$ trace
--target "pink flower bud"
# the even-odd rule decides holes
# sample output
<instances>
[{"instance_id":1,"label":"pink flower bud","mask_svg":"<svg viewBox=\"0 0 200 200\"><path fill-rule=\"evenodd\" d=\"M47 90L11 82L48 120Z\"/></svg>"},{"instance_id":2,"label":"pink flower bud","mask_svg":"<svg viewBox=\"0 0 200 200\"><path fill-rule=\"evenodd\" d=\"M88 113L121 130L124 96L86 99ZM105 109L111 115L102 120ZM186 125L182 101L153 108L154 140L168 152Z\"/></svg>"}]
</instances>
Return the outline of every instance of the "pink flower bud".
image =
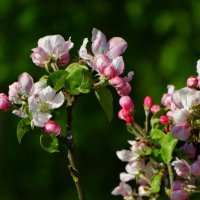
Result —
<instances>
[{"instance_id":1,"label":"pink flower bud","mask_svg":"<svg viewBox=\"0 0 200 200\"><path fill-rule=\"evenodd\" d=\"M145 109L148 109L148 111L153 104L153 98L149 96L146 96L144 100L143 106L144 104Z\"/></svg>"},{"instance_id":2,"label":"pink flower bud","mask_svg":"<svg viewBox=\"0 0 200 200\"><path fill-rule=\"evenodd\" d=\"M52 135L58 136L59 135L61 131L61 127L53 121L51 120L49 120L45 125L43 128L44 132L50 134L54 134Z\"/></svg>"},{"instance_id":3,"label":"pink flower bud","mask_svg":"<svg viewBox=\"0 0 200 200\"><path fill-rule=\"evenodd\" d=\"M9 99L6 94L2 93L0 93L0 110L7 111L10 107L11 103Z\"/></svg>"},{"instance_id":4,"label":"pink flower bud","mask_svg":"<svg viewBox=\"0 0 200 200\"><path fill-rule=\"evenodd\" d=\"M173 165L175 170L177 174L177 175L183 178L185 178L189 176L191 172L190 166L189 165L185 160L181 160L177 158L176 159L176 160L171 163L172 167Z\"/></svg>"},{"instance_id":5,"label":"pink flower bud","mask_svg":"<svg viewBox=\"0 0 200 200\"><path fill-rule=\"evenodd\" d=\"M161 109L160 105L152 105L150 109L150 111L153 113L151 114L155 114Z\"/></svg>"},{"instance_id":6,"label":"pink flower bud","mask_svg":"<svg viewBox=\"0 0 200 200\"><path fill-rule=\"evenodd\" d=\"M119 103L122 108L128 110L132 110L134 105L133 106L133 102L132 99L128 96L124 96L120 98Z\"/></svg>"},{"instance_id":7,"label":"pink flower bud","mask_svg":"<svg viewBox=\"0 0 200 200\"><path fill-rule=\"evenodd\" d=\"M192 88L196 88L198 85L198 80L196 76L190 76L187 80L187 84L186 82L187 86L187 87Z\"/></svg>"},{"instance_id":8,"label":"pink flower bud","mask_svg":"<svg viewBox=\"0 0 200 200\"><path fill-rule=\"evenodd\" d=\"M12 83L14 84L9 85L9 93L8 91L9 100L13 102L13 103L20 104L21 102L19 96L19 83L17 82Z\"/></svg>"},{"instance_id":9,"label":"pink flower bud","mask_svg":"<svg viewBox=\"0 0 200 200\"><path fill-rule=\"evenodd\" d=\"M129 124L132 124L133 122L133 114L128 112L127 110L123 109L121 109L118 113L118 117L121 119L126 121L128 125Z\"/></svg>"},{"instance_id":10,"label":"pink flower bud","mask_svg":"<svg viewBox=\"0 0 200 200\"><path fill-rule=\"evenodd\" d=\"M125 96L130 94L131 90L131 87L129 83L127 82L126 82L124 87L120 88L117 89L117 93L121 96Z\"/></svg>"},{"instance_id":11,"label":"pink flower bud","mask_svg":"<svg viewBox=\"0 0 200 200\"><path fill-rule=\"evenodd\" d=\"M160 117L160 121L162 125L163 123L163 125L168 123L169 122L168 117L163 115L163 116Z\"/></svg>"}]
</instances>

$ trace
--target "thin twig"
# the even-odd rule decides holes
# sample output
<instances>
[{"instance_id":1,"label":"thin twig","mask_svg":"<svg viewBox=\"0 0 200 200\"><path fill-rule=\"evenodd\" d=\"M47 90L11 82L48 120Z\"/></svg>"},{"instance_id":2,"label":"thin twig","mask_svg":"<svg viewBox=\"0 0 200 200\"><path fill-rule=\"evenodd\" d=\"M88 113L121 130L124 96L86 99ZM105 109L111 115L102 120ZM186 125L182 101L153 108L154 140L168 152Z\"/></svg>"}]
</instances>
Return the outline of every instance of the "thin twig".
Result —
<instances>
[{"instance_id":1,"label":"thin twig","mask_svg":"<svg viewBox=\"0 0 200 200\"><path fill-rule=\"evenodd\" d=\"M173 180L174 178L172 168L170 163L168 165L167 163L168 174L169 172L169 177L171 192L173 189Z\"/></svg>"},{"instance_id":2,"label":"thin twig","mask_svg":"<svg viewBox=\"0 0 200 200\"><path fill-rule=\"evenodd\" d=\"M77 191L79 199L80 200L84 200L84 195L82 187L80 183L80 178L79 171L77 169L75 161L75 146L73 142L72 127L72 105L68 105L67 108L67 120L66 131L67 129L66 135L68 147L68 155L69 165L68 167L71 175L75 184Z\"/></svg>"}]
</instances>

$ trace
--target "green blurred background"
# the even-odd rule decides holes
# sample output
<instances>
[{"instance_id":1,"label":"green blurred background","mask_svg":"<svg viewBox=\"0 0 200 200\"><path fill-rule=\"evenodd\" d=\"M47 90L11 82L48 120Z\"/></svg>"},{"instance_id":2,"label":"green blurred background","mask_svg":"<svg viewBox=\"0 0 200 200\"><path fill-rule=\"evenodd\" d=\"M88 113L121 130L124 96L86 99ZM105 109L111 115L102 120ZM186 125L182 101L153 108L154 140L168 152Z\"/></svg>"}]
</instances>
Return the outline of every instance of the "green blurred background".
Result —
<instances>
[{"instance_id":1,"label":"green blurred background","mask_svg":"<svg viewBox=\"0 0 200 200\"><path fill-rule=\"evenodd\" d=\"M126 73L131 70L135 71L135 76L132 82L132 91L131 95L135 103L135 116L141 125L144 119L142 105L144 96L149 95L154 97L156 103L160 103L160 98L166 90L166 84L175 84L178 88L183 87L188 76L196 73L196 62L200 57L200 1L196 0L184 1L175 0L171 1L149 0L84 0L80 1L72 0L59 1L47 0L0 0L0 91L7 93L8 85L17 80L18 75L26 70L37 80L43 74L44 70L34 65L30 58L31 48L37 47L38 38L52 34L60 34L67 40L70 35L75 46L71 53L72 57L76 55L84 37L90 38L93 26L103 31L108 38L115 36L122 36L128 43L128 48L124 55L126 66ZM0 200L77 200L75 189L67 168L66 162L60 154L50 154L44 151L39 144L39 134L28 134L24 137L21 145L18 144L16 136L16 126L19 119L11 114L0 112ZM119 173L124 170L124 163L117 159L115 151L128 147L127 140L133 138L127 132L123 122L117 118L119 98L113 89L115 116L112 122L108 122L104 113L92 93L81 97L74 107L74 136L77 149L77 159L86 196L86 200L112 200L123 199L111 195L111 191L119 182ZM63 120L65 115L63 110ZM64 119L60 124L64 124Z\"/></svg>"}]
</instances>

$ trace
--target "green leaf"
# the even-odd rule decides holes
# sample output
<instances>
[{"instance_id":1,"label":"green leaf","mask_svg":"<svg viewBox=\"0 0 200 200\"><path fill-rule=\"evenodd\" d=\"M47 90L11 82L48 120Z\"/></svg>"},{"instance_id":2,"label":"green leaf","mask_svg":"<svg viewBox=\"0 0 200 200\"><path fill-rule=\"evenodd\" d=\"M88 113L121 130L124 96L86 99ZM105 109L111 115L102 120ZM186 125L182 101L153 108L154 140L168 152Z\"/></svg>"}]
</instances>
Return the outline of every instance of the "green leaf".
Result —
<instances>
[{"instance_id":1,"label":"green leaf","mask_svg":"<svg viewBox=\"0 0 200 200\"><path fill-rule=\"evenodd\" d=\"M109 89L105 88L106 87L102 87L100 88L99 88L95 90L95 94L100 104L104 110L107 116L109 121L111 121L113 116L113 99L112 94Z\"/></svg>"},{"instance_id":2,"label":"green leaf","mask_svg":"<svg viewBox=\"0 0 200 200\"><path fill-rule=\"evenodd\" d=\"M163 138L167 135L162 131L158 129L152 129L150 133L150 138L152 142L156 145L157 145L161 146Z\"/></svg>"},{"instance_id":3,"label":"green leaf","mask_svg":"<svg viewBox=\"0 0 200 200\"><path fill-rule=\"evenodd\" d=\"M152 129L163 129L164 127L165 126L160 123L160 118L161 116L166 114L167 110L168 109L160 109L156 114L152 116L151 121L150 121Z\"/></svg>"},{"instance_id":4,"label":"green leaf","mask_svg":"<svg viewBox=\"0 0 200 200\"><path fill-rule=\"evenodd\" d=\"M17 138L20 145L21 143L21 141L24 135L31 130L30 122L31 121L27 119L23 119L19 121L17 128Z\"/></svg>"},{"instance_id":5,"label":"green leaf","mask_svg":"<svg viewBox=\"0 0 200 200\"><path fill-rule=\"evenodd\" d=\"M161 156L164 162L164 163L169 164L172 158L172 155L175 147L178 141L178 140L173 138L172 133L168 133L163 139L162 141Z\"/></svg>"},{"instance_id":6,"label":"green leaf","mask_svg":"<svg viewBox=\"0 0 200 200\"><path fill-rule=\"evenodd\" d=\"M56 91L57 92L65 86L65 81L68 74L68 72L64 70L58 70L60 71L56 71L50 74L47 80L47 84L53 87Z\"/></svg>"},{"instance_id":7,"label":"green leaf","mask_svg":"<svg viewBox=\"0 0 200 200\"><path fill-rule=\"evenodd\" d=\"M150 192L153 193L158 193L160 190L161 180L161 176L160 175L157 175L153 176L150 180L150 184L151 188Z\"/></svg>"},{"instance_id":8,"label":"green leaf","mask_svg":"<svg viewBox=\"0 0 200 200\"><path fill-rule=\"evenodd\" d=\"M58 149L58 141L57 137L52 134L42 134L40 137L40 141L41 147L45 150L50 153L59 152Z\"/></svg>"},{"instance_id":9,"label":"green leaf","mask_svg":"<svg viewBox=\"0 0 200 200\"><path fill-rule=\"evenodd\" d=\"M77 95L81 93L86 93L90 92L90 90L93 84L93 79L91 74L88 70L86 66L82 65L81 65L78 63L74 63L70 65L66 68L66 70L69 74L66 79L65 83L65 87L68 92L72 95Z\"/></svg>"}]
</instances>

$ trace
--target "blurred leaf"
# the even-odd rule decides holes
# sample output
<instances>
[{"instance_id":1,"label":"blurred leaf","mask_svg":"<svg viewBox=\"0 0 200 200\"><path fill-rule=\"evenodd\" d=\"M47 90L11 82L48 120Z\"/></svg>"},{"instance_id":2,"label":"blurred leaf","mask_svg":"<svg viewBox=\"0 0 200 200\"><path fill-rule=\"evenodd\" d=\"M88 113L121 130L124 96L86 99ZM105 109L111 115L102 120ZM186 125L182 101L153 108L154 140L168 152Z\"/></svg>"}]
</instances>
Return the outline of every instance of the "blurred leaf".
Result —
<instances>
[{"instance_id":1,"label":"blurred leaf","mask_svg":"<svg viewBox=\"0 0 200 200\"><path fill-rule=\"evenodd\" d=\"M100 104L104 110L107 116L109 121L111 121L113 116L113 99L112 94L109 89L105 88L106 87L102 87L100 88L99 88L95 90L95 94Z\"/></svg>"},{"instance_id":2,"label":"blurred leaf","mask_svg":"<svg viewBox=\"0 0 200 200\"><path fill-rule=\"evenodd\" d=\"M64 87L66 78L68 74L68 72L64 70L58 70L60 71L56 71L50 74L47 80L47 84L53 87L56 91L57 92Z\"/></svg>"},{"instance_id":3,"label":"blurred leaf","mask_svg":"<svg viewBox=\"0 0 200 200\"><path fill-rule=\"evenodd\" d=\"M88 70L86 66L82 65L81 65L78 63L74 63L70 65L66 68L66 70L69 74L66 79L65 86L66 90L72 95L77 95L81 93L87 93L90 91L91 87L93 84L93 79L91 74Z\"/></svg>"},{"instance_id":4,"label":"blurred leaf","mask_svg":"<svg viewBox=\"0 0 200 200\"><path fill-rule=\"evenodd\" d=\"M159 175L155 175L157 176L153 176L150 180L150 184L151 188L150 192L153 193L158 193L160 190L161 180L161 176Z\"/></svg>"},{"instance_id":5,"label":"blurred leaf","mask_svg":"<svg viewBox=\"0 0 200 200\"><path fill-rule=\"evenodd\" d=\"M20 120L17 127L17 138L20 145L21 143L21 141L24 135L31 130L30 121L31 120L29 120L25 118L25 119Z\"/></svg>"},{"instance_id":6,"label":"blurred leaf","mask_svg":"<svg viewBox=\"0 0 200 200\"><path fill-rule=\"evenodd\" d=\"M42 134L40 137L40 141L41 147L45 150L50 153L59 152L58 149L58 141L57 137L52 134Z\"/></svg>"},{"instance_id":7,"label":"blurred leaf","mask_svg":"<svg viewBox=\"0 0 200 200\"><path fill-rule=\"evenodd\" d=\"M164 138L166 134L162 131L158 129L152 129L150 133L150 138L152 142L156 145L157 145L161 146L163 138Z\"/></svg>"}]
</instances>

